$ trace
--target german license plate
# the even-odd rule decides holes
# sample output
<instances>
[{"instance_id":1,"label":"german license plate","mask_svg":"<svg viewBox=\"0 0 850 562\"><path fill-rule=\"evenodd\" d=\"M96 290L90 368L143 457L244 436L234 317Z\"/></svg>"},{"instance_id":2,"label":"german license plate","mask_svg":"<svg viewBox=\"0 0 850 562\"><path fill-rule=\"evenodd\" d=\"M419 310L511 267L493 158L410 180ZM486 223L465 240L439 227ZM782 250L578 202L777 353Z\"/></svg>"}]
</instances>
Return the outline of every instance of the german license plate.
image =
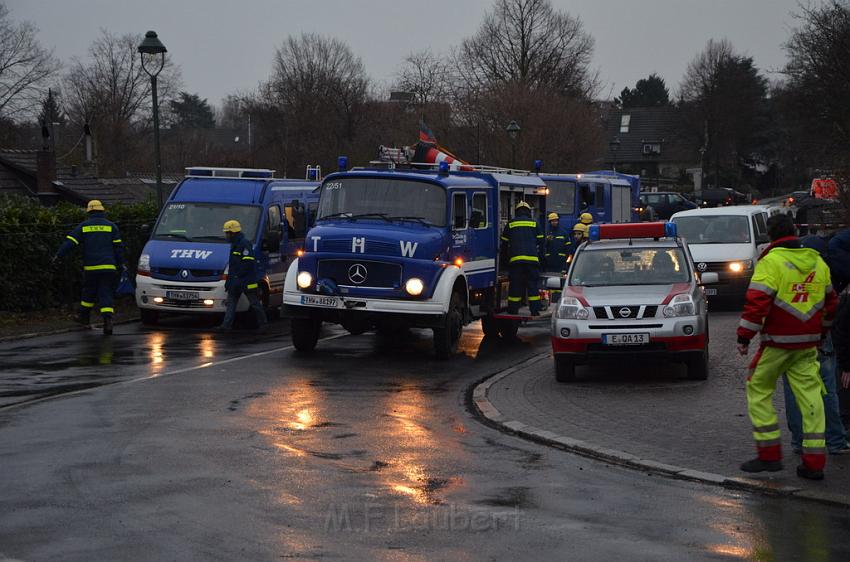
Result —
<instances>
[{"instance_id":1,"label":"german license plate","mask_svg":"<svg viewBox=\"0 0 850 562\"><path fill-rule=\"evenodd\" d=\"M717 294L717 289L715 288L706 288L704 289L706 297L707 296L716 296Z\"/></svg>"},{"instance_id":2,"label":"german license plate","mask_svg":"<svg viewBox=\"0 0 850 562\"><path fill-rule=\"evenodd\" d=\"M603 343L607 345L618 346L639 345L648 344L650 341L650 337L649 333L632 333L630 334L606 334L602 336Z\"/></svg>"},{"instance_id":3,"label":"german license plate","mask_svg":"<svg viewBox=\"0 0 850 562\"><path fill-rule=\"evenodd\" d=\"M166 298L174 300L184 301L199 300L199 293L192 291L166 291Z\"/></svg>"},{"instance_id":4,"label":"german license plate","mask_svg":"<svg viewBox=\"0 0 850 562\"><path fill-rule=\"evenodd\" d=\"M337 297L327 296L305 295L301 295L301 303L304 305L324 307L335 308L339 307L339 301Z\"/></svg>"}]
</instances>

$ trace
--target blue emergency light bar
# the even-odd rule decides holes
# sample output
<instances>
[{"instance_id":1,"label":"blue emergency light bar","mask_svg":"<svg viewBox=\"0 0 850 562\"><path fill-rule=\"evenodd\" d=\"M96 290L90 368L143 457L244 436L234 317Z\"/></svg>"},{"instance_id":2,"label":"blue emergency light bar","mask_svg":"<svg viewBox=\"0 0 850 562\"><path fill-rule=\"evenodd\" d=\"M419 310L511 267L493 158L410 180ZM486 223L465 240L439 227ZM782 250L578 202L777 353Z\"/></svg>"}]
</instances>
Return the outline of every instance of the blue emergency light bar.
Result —
<instances>
[{"instance_id":1,"label":"blue emergency light bar","mask_svg":"<svg viewBox=\"0 0 850 562\"><path fill-rule=\"evenodd\" d=\"M338 168L339 172L343 172L348 170L349 160L347 156L339 156L337 160Z\"/></svg>"},{"instance_id":2,"label":"blue emergency light bar","mask_svg":"<svg viewBox=\"0 0 850 562\"><path fill-rule=\"evenodd\" d=\"M191 167L186 169L186 177L225 178L238 179L242 178L247 179L270 179L274 178L275 170L265 169L220 168L216 167Z\"/></svg>"},{"instance_id":3,"label":"blue emergency light bar","mask_svg":"<svg viewBox=\"0 0 850 562\"><path fill-rule=\"evenodd\" d=\"M666 237L673 238L677 237L677 228L675 223L671 222L654 222L650 223L631 223L615 224L593 225L589 226L589 239L592 241L597 241L605 239L661 238Z\"/></svg>"}]
</instances>

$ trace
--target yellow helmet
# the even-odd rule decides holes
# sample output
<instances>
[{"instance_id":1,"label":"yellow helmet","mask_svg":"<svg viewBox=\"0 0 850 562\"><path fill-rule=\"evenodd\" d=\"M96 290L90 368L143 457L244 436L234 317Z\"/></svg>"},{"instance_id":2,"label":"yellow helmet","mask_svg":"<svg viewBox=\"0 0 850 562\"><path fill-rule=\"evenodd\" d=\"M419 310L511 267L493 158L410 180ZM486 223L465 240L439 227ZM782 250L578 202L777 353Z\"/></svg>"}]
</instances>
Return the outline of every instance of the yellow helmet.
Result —
<instances>
[{"instance_id":1,"label":"yellow helmet","mask_svg":"<svg viewBox=\"0 0 850 562\"><path fill-rule=\"evenodd\" d=\"M524 201L520 201L516 206L516 210L523 208L530 210L531 210L531 206L526 202Z\"/></svg>"},{"instance_id":2,"label":"yellow helmet","mask_svg":"<svg viewBox=\"0 0 850 562\"><path fill-rule=\"evenodd\" d=\"M552 213L549 213L547 219L550 221L555 220L559 220L560 218L558 214L554 212L550 212Z\"/></svg>"},{"instance_id":3,"label":"yellow helmet","mask_svg":"<svg viewBox=\"0 0 850 562\"><path fill-rule=\"evenodd\" d=\"M88 202L86 212L105 211L105 208L100 200L92 200Z\"/></svg>"},{"instance_id":4,"label":"yellow helmet","mask_svg":"<svg viewBox=\"0 0 850 562\"><path fill-rule=\"evenodd\" d=\"M223 226L223 230L225 233L229 232L234 233L238 233L242 231L241 226L239 222L235 220L227 220Z\"/></svg>"},{"instance_id":5,"label":"yellow helmet","mask_svg":"<svg viewBox=\"0 0 850 562\"><path fill-rule=\"evenodd\" d=\"M578 232L583 233L581 234L585 236L587 235L589 230L588 225L587 225L583 223L576 223L573 228L573 233Z\"/></svg>"},{"instance_id":6,"label":"yellow helmet","mask_svg":"<svg viewBox=\"0 0 850 562\"><path fill-rule=\"evenodd\" d=\"M589 225L593 223L593 218L592 214L591 214L587 212L581 214L579 218L581 223L585 225Z\"/></svg>"}]
</instances>

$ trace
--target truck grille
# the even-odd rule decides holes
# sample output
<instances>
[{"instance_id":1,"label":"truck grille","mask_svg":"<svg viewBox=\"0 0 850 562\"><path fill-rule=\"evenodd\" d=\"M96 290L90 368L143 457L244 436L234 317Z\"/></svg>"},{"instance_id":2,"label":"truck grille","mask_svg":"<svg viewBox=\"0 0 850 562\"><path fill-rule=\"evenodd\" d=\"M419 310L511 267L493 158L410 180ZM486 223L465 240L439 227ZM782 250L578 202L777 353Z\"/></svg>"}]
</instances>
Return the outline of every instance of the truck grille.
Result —
<instances>
[{"instance_id":1,"label":"truck grille","mask_svg":"<svg viewBox=\"0 0 850 562\"><path fill-rule=\"evenodd\" d=\"M401 256L400 246L398 243L394 243L366 240L365 253L372 255L397 256ZM348 238L340 240L323 240L320 245L322 251L332 253L352 253L352 240Z\"/></svg>"},{"instance_id":2,"label":"truck grille","mask_svg":"<svg viewBox=\"0 0 850 562\"><path fill-rule=\"evenodd\" d=\"M402 269L400 264L363 260L337 259L320 260L318 264L317 275L319 279L325 278L330 279L340 286L370 288L399 288L401 284L401 277Z\"/></svg>"},{"instance_id":3,"label":"truck grille","mask_svg":"<svg viewBox=\"0 0 850 562\"><path fill-rule=\"evenodd\" d=\"M652 305L635 305L631 306L599 306L593 307L595 317L598 319L619 320L632 320L650 318L654 318L657 312L658 306ZM621 311L627 309L629 312L625 316Z\"/></svg>"}]
</instances>

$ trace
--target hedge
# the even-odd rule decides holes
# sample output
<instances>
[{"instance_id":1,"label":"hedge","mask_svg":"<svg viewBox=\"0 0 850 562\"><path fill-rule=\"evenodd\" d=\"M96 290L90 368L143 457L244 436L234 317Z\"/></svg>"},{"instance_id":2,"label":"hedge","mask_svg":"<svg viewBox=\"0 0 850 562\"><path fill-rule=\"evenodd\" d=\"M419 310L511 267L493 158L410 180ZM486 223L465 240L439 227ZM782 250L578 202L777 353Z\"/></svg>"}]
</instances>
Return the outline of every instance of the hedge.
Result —
<instances>
[{"instance_id":1,"label":"hedge","mask_svg":"<svg viewBox=\"0 0 850 562\"><path fill-rule=\"evenodd\" d=\"M82 267L79 250L73 252L52 266L51 259L74 226L86 218L84 209L67 203L61 203L53 207L44 207L35 200L21 196L0 196L0 298L0 310L20 312L52 308L78 302L82 276ZM108 205L106 217L119 226L126 251L128 265L134 269L146 239L139 231L142 224L152 224L157 215L156 204L151 200L143 203Z\"/></svg>"}]
</instances>

